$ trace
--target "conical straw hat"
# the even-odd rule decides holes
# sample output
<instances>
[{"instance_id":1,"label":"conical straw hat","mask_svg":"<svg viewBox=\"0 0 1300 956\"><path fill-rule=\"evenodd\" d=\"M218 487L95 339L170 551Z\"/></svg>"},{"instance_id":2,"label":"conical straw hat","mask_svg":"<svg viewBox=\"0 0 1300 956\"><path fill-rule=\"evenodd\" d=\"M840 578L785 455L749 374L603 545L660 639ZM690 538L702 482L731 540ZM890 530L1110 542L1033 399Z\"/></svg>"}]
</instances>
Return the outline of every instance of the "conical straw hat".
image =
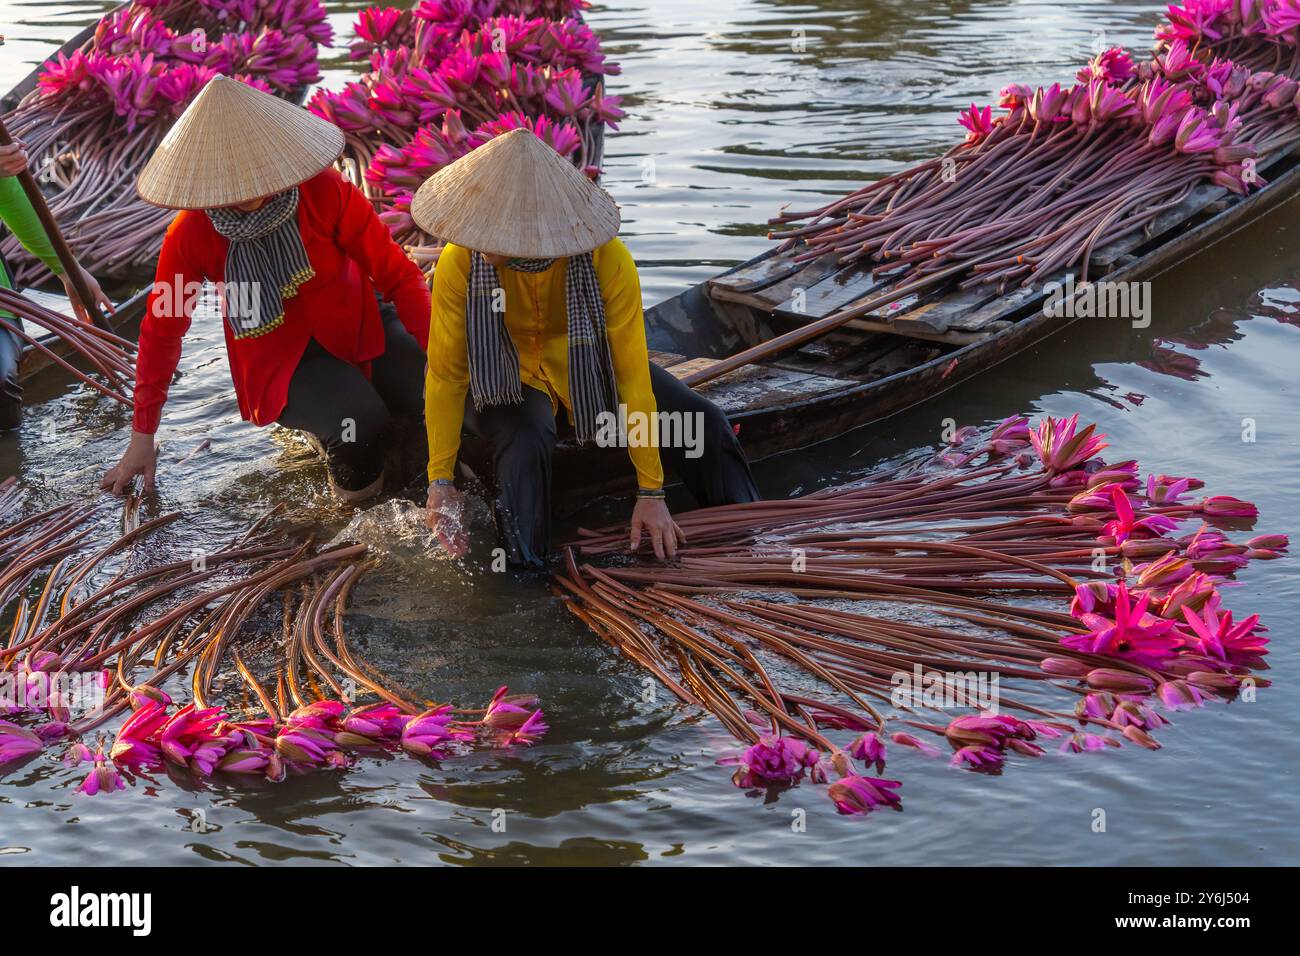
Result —
<instances>
[{"instance_id":1,"label":"conical straw hat","mask_svg":"<svg viewBox=\"0 0 1300 956\"><path fill-rule=\"evenodd\" d=\"M478 252L521 258L560 258L594 250L616 236L621 222L618 207L609 195L529 130L517 129L494 138L433 175L421 185L412 202L412 216L422 229L434 236Z\"/></svg>"},{"instance_id":2,"label":"conical straw hat","mask_svg":"<svg viewBox=\"0 0 1300 956\"><path fill-rule=\"evenodd\" d=\"M337 126L297 106L234 79L219 75L212 78L170 129L139 176L136 189L144 201L167 208L197 209L227 206L269 196L304 182L330 165L342 152L345 137Z\"/></svg>"}]
</instances>

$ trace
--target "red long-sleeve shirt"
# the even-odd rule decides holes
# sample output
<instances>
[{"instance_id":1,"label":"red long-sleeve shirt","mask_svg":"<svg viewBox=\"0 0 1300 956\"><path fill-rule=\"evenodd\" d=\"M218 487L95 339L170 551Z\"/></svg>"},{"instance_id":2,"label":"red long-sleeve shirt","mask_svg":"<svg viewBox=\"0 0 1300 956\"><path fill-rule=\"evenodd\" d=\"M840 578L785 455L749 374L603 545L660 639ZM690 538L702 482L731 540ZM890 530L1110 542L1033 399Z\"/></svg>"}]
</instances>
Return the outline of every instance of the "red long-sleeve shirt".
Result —
<instances>
[{"instance_id":1,"label":"red long-sleeve shirt","mask_svg":"<svg viewBox=\"0 0 1300 956\"><path fill-rule=\"evenodd\" d=\"M266 334L236 340L223 320L231 373L242 417L259 425L274 423L285 407L290 379L311 339L316 339L330 354L369 373L369 362L384 352L385 339L374 291L393 304L402 323L426 349L431 310L429 289L422 273L397 245L363 194L331 167L301 185L297 215L304 246L315 275L284 302L284 323ZM166 233L139 338L134 405L134 430L155 433L196 303L194 293L204 281L223 282L228 240L218 234L203 211L182 211Z\"/></svg>"}]
</instances>

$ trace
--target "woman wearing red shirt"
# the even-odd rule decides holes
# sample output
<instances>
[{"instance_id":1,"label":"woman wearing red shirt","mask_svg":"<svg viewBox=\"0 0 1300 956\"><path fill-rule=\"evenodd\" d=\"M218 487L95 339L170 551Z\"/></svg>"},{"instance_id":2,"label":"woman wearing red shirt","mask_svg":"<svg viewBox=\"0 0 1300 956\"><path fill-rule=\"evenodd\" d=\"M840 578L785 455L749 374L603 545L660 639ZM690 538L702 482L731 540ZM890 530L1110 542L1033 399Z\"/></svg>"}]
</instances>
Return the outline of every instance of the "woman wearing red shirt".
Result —
<instances>
[{"instance_id":1,"label":"woman wearing red shirt","mask_svg":"<svg viewBox=\"0 0 1300 956\"><path fill-rule=\"evenodd\" d=\"M154 435L204 281L215 284L221 303L231 373L242 417L258 425L279 424L312 434L326 450L332 487L344 501L361 501L382 489L385 445L400 431L418 440L430 309L429 291L423 275L392 239L368 200L331 167L343 147L342 133L330 123L238 81L219 76L212 79L173 127L141 174L137 187L142 198L158 206L182 209L166 233L140 336L132 439L120 462L106 474L101 485L119 495L138 474L149 491L154 485Z\"/></svg>"}]
</instances>

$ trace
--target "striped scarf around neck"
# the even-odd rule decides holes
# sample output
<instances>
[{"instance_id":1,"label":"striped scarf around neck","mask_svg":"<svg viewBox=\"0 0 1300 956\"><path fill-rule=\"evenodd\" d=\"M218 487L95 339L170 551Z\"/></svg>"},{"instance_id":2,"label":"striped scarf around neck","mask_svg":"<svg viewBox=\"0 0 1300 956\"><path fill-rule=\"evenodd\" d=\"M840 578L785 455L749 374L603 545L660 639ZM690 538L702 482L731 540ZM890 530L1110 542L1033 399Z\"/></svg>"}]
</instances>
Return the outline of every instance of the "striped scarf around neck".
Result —
<instances>
[{"instance_id":1,"label":"striped scarf around neck","mask_svg":"<svg viewBox=\"0 0 1300 956\"><path fill-rule=\"evenodd\" d=\"M315 276L303 243L296 216L300 191L295 187L272 197L255 210L246 213L231 206L204 210L217 233L229 240L223 290L224 313L235 339L243 339L263 335L282 325L284 317L284 300L296 295L299 287Z\"/></svg>"},{"instance_id":2,"label":"striped scarf around neck","mask_svg":"<svg viewBox=\"0 0 1300 956\"><path fill-rule=\"evenodd\" d=\"M607 336L604 304L591 252L567 258L565 293L567 316L569 398L577 439L582 443L595 440L600 412L617 415L617 390ZM471 392L476 409L523 402L518 353L506 327L504 295L496 268L480 253L472 252L467 296L466 319ZM555 259L511 259L506 268L525 273L541 273L554 265Z\"/></svg>"}]
</instances>

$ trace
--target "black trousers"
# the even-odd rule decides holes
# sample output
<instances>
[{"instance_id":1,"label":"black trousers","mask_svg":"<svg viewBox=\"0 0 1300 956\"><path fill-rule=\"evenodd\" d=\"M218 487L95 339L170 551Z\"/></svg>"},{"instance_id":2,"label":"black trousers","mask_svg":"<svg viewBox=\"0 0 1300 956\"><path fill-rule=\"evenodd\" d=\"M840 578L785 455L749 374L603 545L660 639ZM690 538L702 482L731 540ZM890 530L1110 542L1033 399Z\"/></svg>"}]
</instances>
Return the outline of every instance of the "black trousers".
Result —
<instances>
[{"instance_id":1,"label":"black trousers","mask_svg":"<svg viewBox=\"0 0 1300 956\"><path fill-rule=\"evenodd\" d=\"M327 352L319 343L312 339L290 381L287 404L277 421L280 425L312 434L324 448L331 479L341 490L356 491L366 488L381 476L389 450L401 444L404 482L427 469L427 438L423 425L423 388L426 359L423 350L401 323L391 305L382 302L380 310L386 341L384 354L372 361L370 380L359 369Z\"/></svg>"},{"instance_id":2,"label":"black trousers","mask_svg":"<svg viewBox=\"0 0 1300 956\"><path fill-rule=\"evenodd\" d=\"M551 457L558 438L556 418L548 394L525 385L522 404L489 407L480 412L467 400L464 428L491 445L496 481L494 513L499 535L511 564L535 567L544 566L550 538ZM651 383L658 411L698 415L703 425L699 457L689 457L686 447L660 447L662 466L682 481L701 507L748 502L759 498L746 457L723 411L660 367L651 364ZM606 453L627 454L624 449L607 449Z\"/></svg>"}]
</instances>

